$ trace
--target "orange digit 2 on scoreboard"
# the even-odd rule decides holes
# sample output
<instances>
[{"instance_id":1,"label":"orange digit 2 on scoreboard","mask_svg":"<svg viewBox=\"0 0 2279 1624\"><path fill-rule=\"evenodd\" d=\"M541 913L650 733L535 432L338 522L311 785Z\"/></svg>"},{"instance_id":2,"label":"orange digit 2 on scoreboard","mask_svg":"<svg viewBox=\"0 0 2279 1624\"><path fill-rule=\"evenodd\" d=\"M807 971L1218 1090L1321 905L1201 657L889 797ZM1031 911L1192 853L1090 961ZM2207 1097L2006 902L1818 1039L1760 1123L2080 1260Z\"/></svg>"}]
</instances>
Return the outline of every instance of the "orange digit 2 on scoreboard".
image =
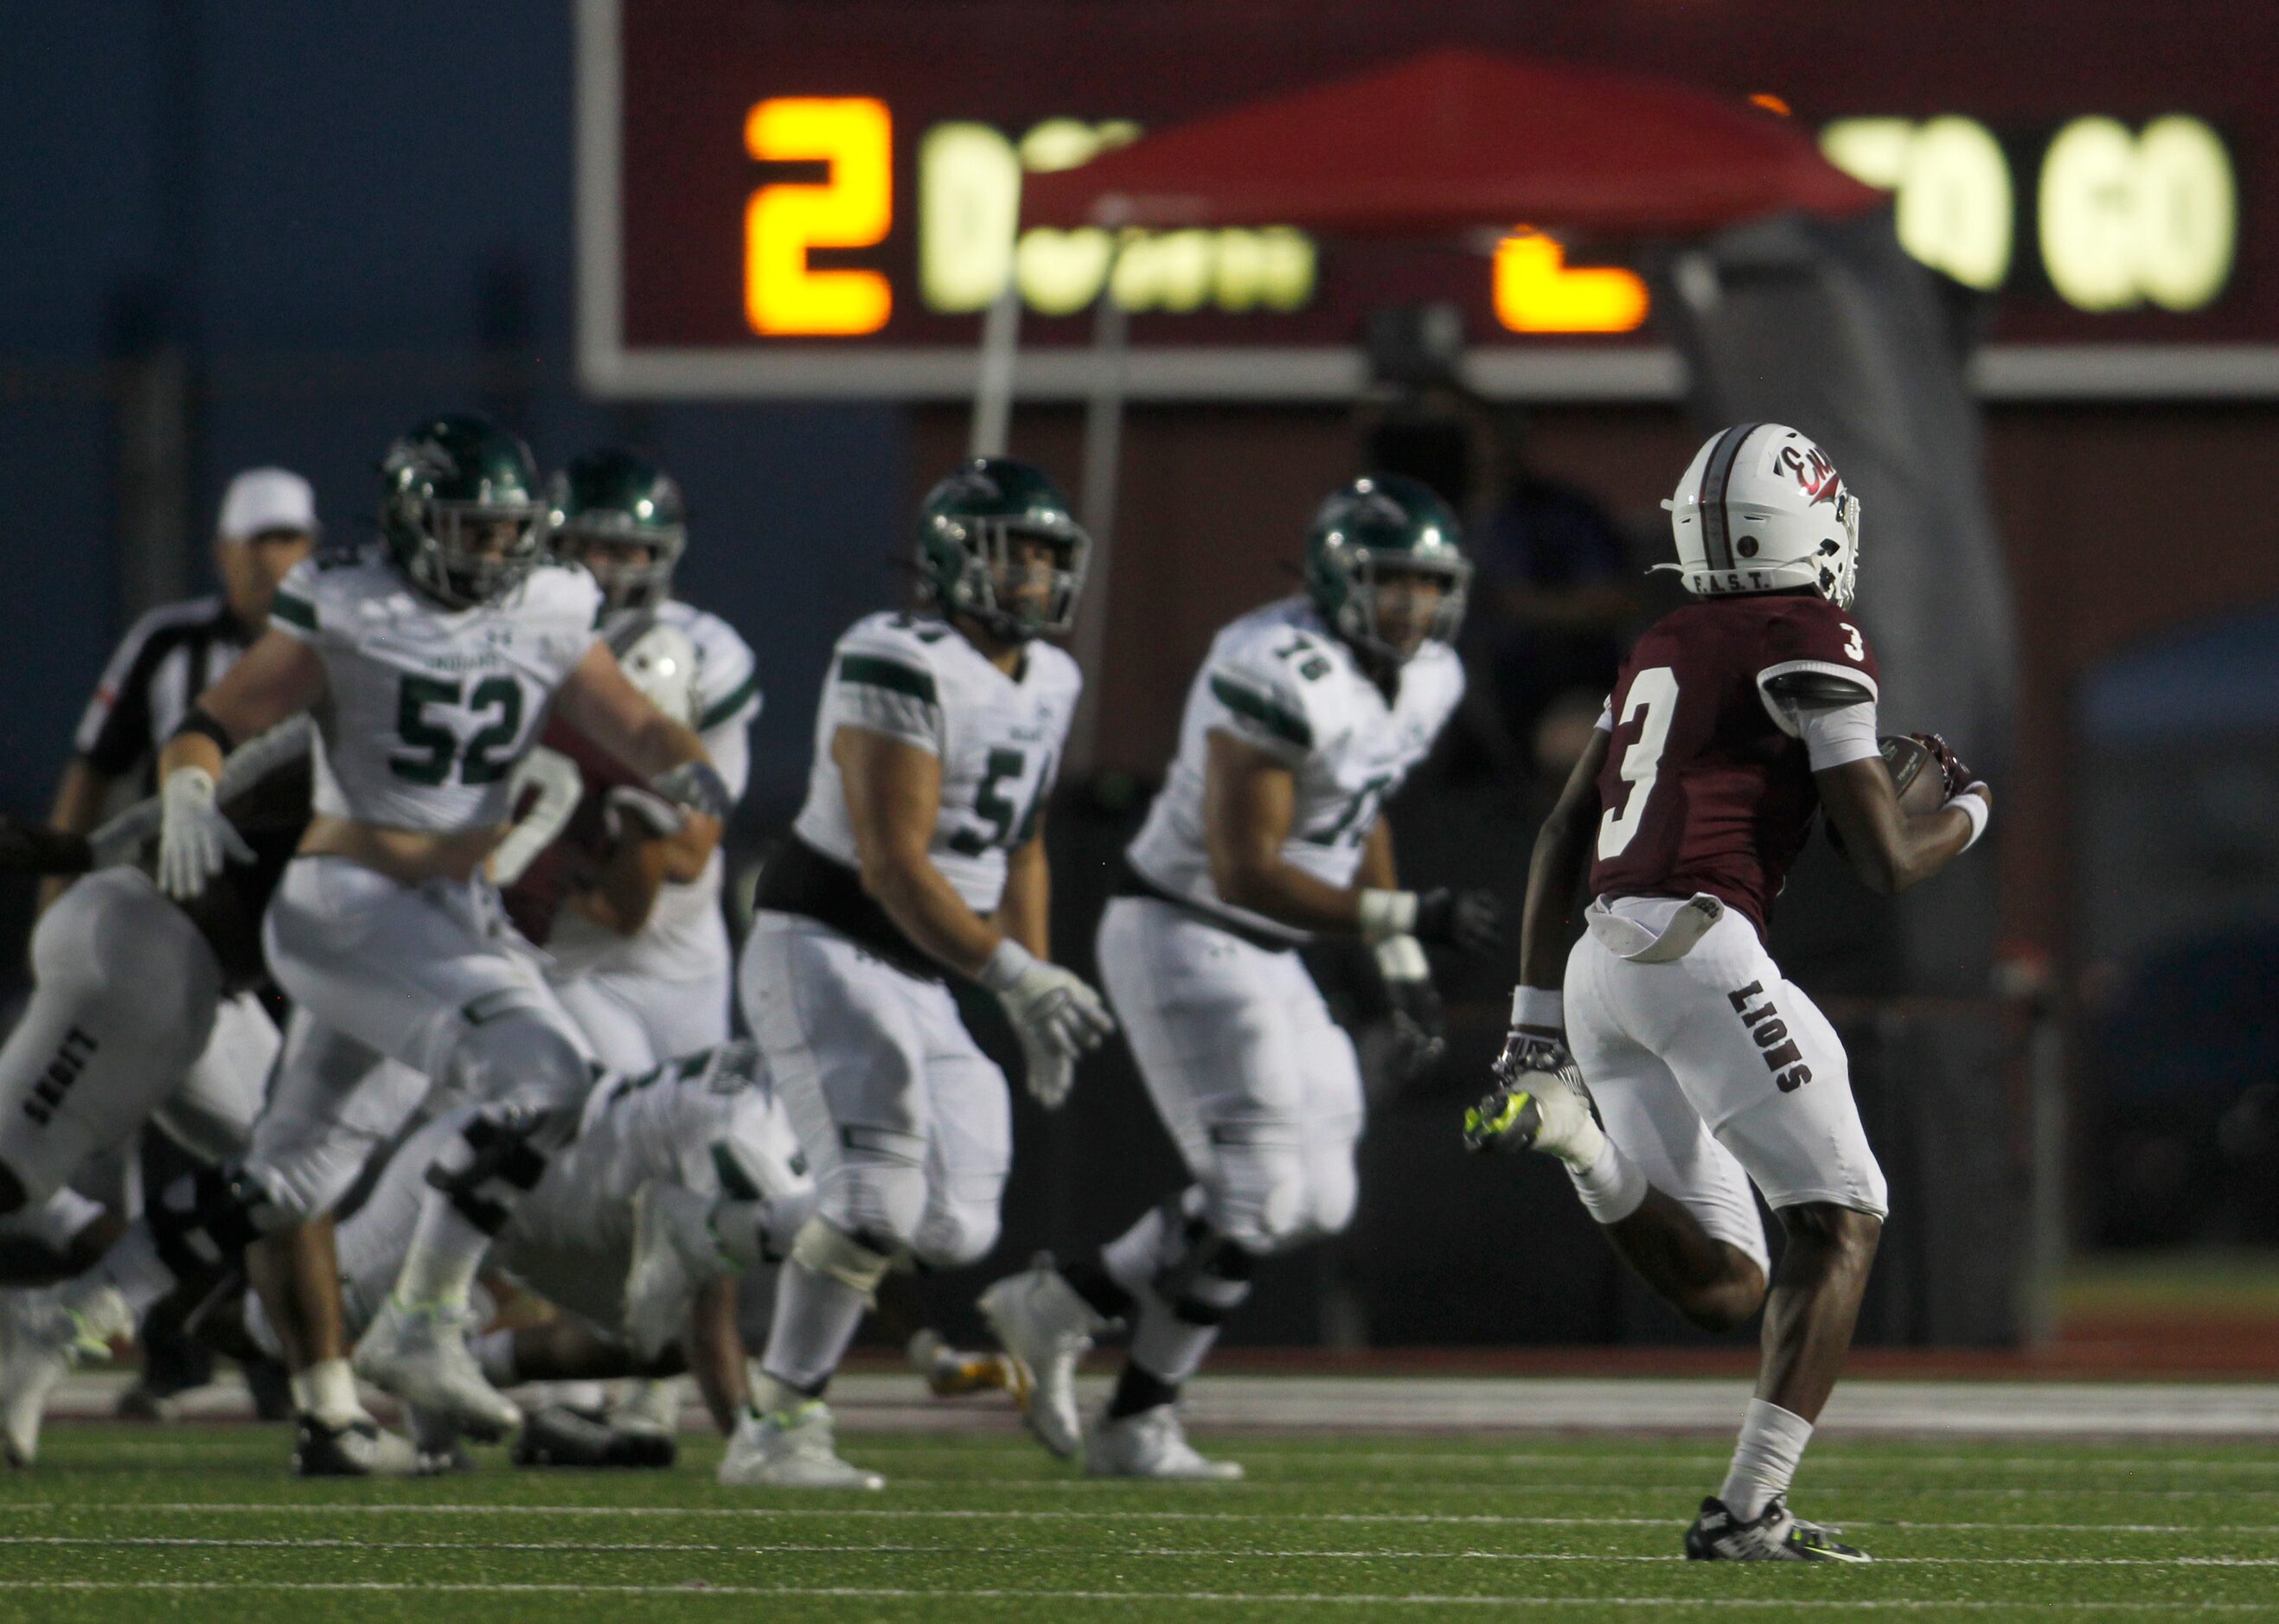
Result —
<instances>
[{"instance_id":1,"label":"orange digit 2 on scoreboard","mask_svg":"<svg viewBox=\"0 0 2279 1624\"><path fill-rule=\"evenodd\" d=\"M892 222L891 121L886 105L872 97L777 98L758 102L748 115L745 132L748 152L757 161L827 162L830 173L822 184L769 183L752 193L745 215L745 302L747 320L753 332L764 335L858 335L877 332L887 323L893 301L888 280L879 272L857 269L812 271L807 261L810 249L871 247L885 240Z\"/></svg>"}]
</instances>

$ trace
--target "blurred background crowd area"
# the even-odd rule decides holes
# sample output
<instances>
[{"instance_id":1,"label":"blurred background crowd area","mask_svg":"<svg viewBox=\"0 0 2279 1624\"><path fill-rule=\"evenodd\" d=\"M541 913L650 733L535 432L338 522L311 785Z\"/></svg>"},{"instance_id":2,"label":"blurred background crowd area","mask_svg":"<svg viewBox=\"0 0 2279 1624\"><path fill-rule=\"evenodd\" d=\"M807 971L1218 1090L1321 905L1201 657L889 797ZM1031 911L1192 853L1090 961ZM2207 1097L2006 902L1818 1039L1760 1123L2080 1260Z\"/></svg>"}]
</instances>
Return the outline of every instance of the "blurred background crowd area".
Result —
<instances>
[{"instance_id":1,"label":"blurred background crowd area","mask_svg":"<svg viewBox=\"0 0 2279 1624\"><path fill-rule=\"evenodd\" d=\"M1792 126L1846 173L1883 189L1972 380L1971 461L1914 470L1982 491L2007 581L1999 655L1972 645L1988 589L1955 571L1950 649L1919 626L1906 652L1917 663L1991 658L2006 690L1996 735L1953 740L1997 785L1985 938L1956 975L1883 951L1897 925L1817 846L1795 875L1774 946L1845 1028L1871 1130L1899 1193L1866 1330L1882 1343L2009 1346L2056 1333L2068 1260L2187 1247L2227 1281L2279 1240L2279 557L2263 476L2279 459L2279 19L2248 3L2198 8L2191 28L2145 0L1923 4L1871 18L1784 0L1610 0L1606 5L1058 0L298 5L281 0L92 0L8 9L0 124L16 161L0 173L0 451L13 514L0 609L0 807L42 812L102 663L137 613L211 585L205 547L221 487L242 467L278 463L309 476L333 540L368 532L379 449L421 413L472 406L518 427L549 465L605 440L650 448L682 480L693 516L680 594L731 620L756 649L765 701L733 847L747 870L798 804L827 649L850 619L898 598L914 497L967 450L980 313L927 243L940 129L994 129L1030 172L1229 104L1453 47L1661 79ZM1497 885L1515 908L1533 827L1584 741L1626 642L1675 599L1661 502L1708 425L1671 356L1669 241L1569 241L1576 262L1638 272L1635 333L1529 335L1472 243L1417 272L1309 237L1281 284L1183 298L1174 272L1132 317L1130 371L1088 760L1072 764L1055 810L1058 931L1080 968L1117 846L1167 762L1186 683L1213 630L1242 608L1288 591L1306 517L1331 484L1371 465L1426 477L1465 512L1479 573L1462 641L1472 693L1443 750L1392 812L1410 877ZM1446 965L1456 1042L1439 1077L1377 1099L1356 1230L1262 1291L1249 1340L1341 1347L1684 1339L1597 1247L1565 1189L1459 1159L1454 1123L1495 1047L1509 967ZM817 266L880 266L899 304L877 333L771 337L734 244L758 216L706 188L816 182L815 153L769 159L730 123L706 157L676 157L680 110L808 97L874 101L894 116L890 221L813 249ZM1093 1239L1161 1179L1171 1153L1120 1054L1055 1119L1024 1110L1007 1246ZM1043 273L1075 234L1020 245L1029 360L1009 444L1076 488L1084 474L1091 321ZM1308 381L1263 389L1148 384L1147 356L1181 348L1301 351ZM713 278L718 312L641 303L658 265ZM1370 1045L1370 978L1329 952L1320 969ZM1869 497L1861 601L1897 567ZM0 879L0 940L28 931L34 886ZM1915 534L1906 568L1938 581L1937 538ZM1885 715L1888 730L1957 726L1941 715ZM1976 1031L1961 1076L1939 1032ZM747 365L792 355L785 384Z\"/></svg>"}]
</instances>

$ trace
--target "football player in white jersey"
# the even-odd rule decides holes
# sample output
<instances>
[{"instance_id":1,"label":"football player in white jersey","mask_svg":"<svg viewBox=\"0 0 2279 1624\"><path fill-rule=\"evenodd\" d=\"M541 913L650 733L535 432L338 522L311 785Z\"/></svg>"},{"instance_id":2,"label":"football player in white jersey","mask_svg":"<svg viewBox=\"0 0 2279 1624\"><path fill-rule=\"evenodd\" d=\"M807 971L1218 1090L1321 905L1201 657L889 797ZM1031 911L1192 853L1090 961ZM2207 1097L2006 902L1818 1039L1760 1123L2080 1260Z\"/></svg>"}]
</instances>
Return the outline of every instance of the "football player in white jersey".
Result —
<instances>
[{"instance_id":1,"label":"football player in white jersey","mask_svg":"<svg viewBox=\"0 0 2279 1624\"><path fill-rule=\"evenodd\" d=\"M1433 1009L1422 940L1479 950L1496 939L1495 902L1488 892L1400 890L1383 806L1428 752L1462 696L1464 676L1453 647L1469 575L1453 514L1424 486L1397 476L1367 476L1333 492L1316 512L1306 547L1306 594L1247 613L1219 632L1189 693L1176 761L1127 856L1125 880L1100 925L1097 961L1147 1087L1194 1180L1094 1254L1058 1269L1047 1263L992 1285L980 1306L1007 1349L1032 1367L1030 1428L1054 1453L1073 1455L1083 1440L1073 1393L1073 1365L1093 1337L1122 1321L1133 1337L1116 1395L1084 1451L1095 1475L1239 1477L1239 1466L1204 1459L1185 1440L1174 1404L1265 1257L1346 1228L1354 1212L1363 1098L1356 1056L1294 950L1316 934L1357 935L1372 945L1398 1008Z\"/></svg>"},{"instance_id":2,"label":"football player in white jersey","mask_svg":"<svg viewBox=\"0 0 2279 1624\"><path fill-rule=\"evenodd\" d=\"M637 1075L605 1075L585 1098L577 1139L549 1159L544 1174L497 1237L483 1267L564 1311L556 1321L526 1330L496 1329L476 1340L477 1355L497 1385L618 1375L687 1364L724 1433L733 1431L748 1398L744 1351L735 1330L735 1274L783 1258L814 1203L813 1181L754 1046L740 1041L677 1059ZM419 1130L390 1159L365 1201L339 1227L337 1245L348 1324L359 1329L381 1313L417 1227L427 1169L448 1142L453 1124L440 1119ZM539 1413L527 1417L517 1459L566 1465L597 1449L587 1465L668 1464L670 1438L650 1449L576 1418ZM640 1209L666 1200L698 1214L709 1237L703 1256L663 1280L633 1267ZM420 1426L420 1449L431 1460L453 1448L454 1429L437 1422ZM276 1334L257 1303L248 1305L246 1325L257 1346L274 1348Z\"/></svg>"},{"instance_id":3,"label":"football player in white jersey","mask_svg":"<svg viewBox=\"0 0 2279 1624\"><path fill-rule=\"evenodd\" d=\"M758 1392L736 1443L747 1482L875 1489L883 1480L838 1459L822 1394L880 1280L900 1257L942 1268L973 1263L994 1245L1011 1150L1006 1080L961 1025L945 976L969 977L1000 997L1023 1044L1030 1091L1049 1107L1065 1098L1078 1054L1099 1043L1111 1024L1093 989L1047 960L1048 884L1040 823L1082 680L1073 660L1041 639L1070 627L1090 545L1060 493L1038 469L1006 458L969 462L932 488L918 517L918 560L928 613L877 613L856 623L837 643L819 709L810 789L788 842L764 868L739 979L744 1010L817 1176L818 1204L781 1273Z\"/></svg>"},{"instance_id":4,"label":"football player in white jersey","mask_svg":"<svg viewBox=\"0 0 2279 1624\"><path fill-rule=\"evenodd\" d=\"M327 1215L373 1147L403 1120L402 1089L367 1084L400 1067L434 1080L457 1131L436 1163L398 1287L357 1347L356 1373L484 1436L514 1426L518 1412L484 1381L465 1346L468 1291L479 1260L552 1151L571 1137L592 1075L590 1049L503 920L482 869L505 817L510 776L549 709L650 781L713 839L728 798L698 739L638 693L597 634L600 594L589 574L543 559L545 509L527 447L487 418L448 416L425 421L393 444L382 465L381 548L296 567L276 594L270 629L197 703L161 755L160 883L179 899L197 895L226 863L250 854L214 801L214 776L228 747L305 710L318 718L314 816L267 912L264 941L272 974L296 1005L278 1076L244 1160L169 1190L90 1275L65 1289L44 1348L11 1347L8 1386L48 1376L69 1345L125 1334L173 1285L242 1250L286 1346L300 1418L296 1465L305 1473L364 1473L381 1463L384 1444L354 1391Z\"/></svg>"},{"instance_id":5,"label":"football player in white jersey","mask_svg":"<svg viewBox=\"0 0 2279 1624\"><path fill-rule=\"evenodd\" d=\"M604 634L622 656L656 625L683 633L694 657L680 689L688 698L685 721L698 732L733 801L745 790L748 760L748 732L762 707L755 658L745 640L722 619L672 596L673 571L686 547L686 516L679 487L664 470L633 451L607 448L573 459L554 486L552 534L556 556L585 564L602 587ZM733 954L720 906L724 864L717 849L699 850L685 834L664 847L664 882L641 931L628 938L572 909L564 911L549 941L556 992L607 1066L633 1071L722 1043L728 1038Z\"/></svg>"}]
</instances>

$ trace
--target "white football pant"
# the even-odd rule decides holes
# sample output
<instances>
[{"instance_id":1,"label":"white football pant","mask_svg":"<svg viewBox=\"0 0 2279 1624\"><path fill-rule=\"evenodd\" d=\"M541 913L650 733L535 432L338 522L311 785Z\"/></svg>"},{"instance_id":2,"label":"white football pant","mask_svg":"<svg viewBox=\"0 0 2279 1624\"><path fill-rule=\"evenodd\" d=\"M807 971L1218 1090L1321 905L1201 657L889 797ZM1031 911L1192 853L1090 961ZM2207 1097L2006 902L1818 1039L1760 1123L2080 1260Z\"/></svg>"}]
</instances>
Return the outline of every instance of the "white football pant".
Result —
<instances>
[{"instance_id":1,"label":"white football pant","mask_svg":"<svg viewBox=\"0 0 2279 1624\"><path fill-rule=\"evenodd\" d=\"M1354 1150L1364 1126L1363 1093L1351 1038L1334 1021L1298 954L1257 946L1164 901L1123 896L1109 902L1098 932L1097 958L1103 983L1160 1115L1204 1194L1203 1216L1214 1229L1249 1252L1269 1254L1347 1228L1358 1199Z\"/></svg>"},{"instance_id":2,"label":"white football pant","mask_svg":"<svg viewBox=\"0 0 2279 1624\"><path fill-rule=\"evenodd\" d=\"M42 1206L92 1156L124 1143L154 1117L192 1153L215 1161L243 1149L280 1044L275 1026L251 995L224 1000L221 965L189 917L138 869L117 866L87 876L65 892L39 921L31 943L35 986L23 1016L0 1051L0 1159L26 1189L27 1208Z\"/></svg>"},{"instance_id":3,"label":"white football pant","mask_svg":"<svg viewBox=\"0 0 2279 1624\"><path fill-rule=\"evenodd\" d=\"M1568 1042L1611 1139L1643 1170L1648 1183L1686 1206L1713 1237L1733 1245L1767 1268L1767 1243L1749 1186L1752 1179L1772 1208L1821 1201L1883 1216L1888 1206L1884 1178L1868 1142L1850 1086L1846 1056L1831 1024L1802 990L1784 977L1744 915L1730 908L1683 957L1663 964L1626 961L1586 933L1571 951L1563 987Z\"/></svg>"},{"instance_id":4,"label":"white football pant","mask_svg":"<svg viewBox=\"0 0 2279 1624\"><path fill-rule=\"evenodd\" d=\"M756 915L740 970L740 991L748 1022L813 1169L820 1218L881 1254L907 1251L926 1264L949 1268L975 1262L992 1250L1000 1230L999 1200L1011 1161L1010 1110L1005 1077L967 1033L947 986L892 968L833 930L803 917L764 909Z\"/></svg>"}]
</instances>

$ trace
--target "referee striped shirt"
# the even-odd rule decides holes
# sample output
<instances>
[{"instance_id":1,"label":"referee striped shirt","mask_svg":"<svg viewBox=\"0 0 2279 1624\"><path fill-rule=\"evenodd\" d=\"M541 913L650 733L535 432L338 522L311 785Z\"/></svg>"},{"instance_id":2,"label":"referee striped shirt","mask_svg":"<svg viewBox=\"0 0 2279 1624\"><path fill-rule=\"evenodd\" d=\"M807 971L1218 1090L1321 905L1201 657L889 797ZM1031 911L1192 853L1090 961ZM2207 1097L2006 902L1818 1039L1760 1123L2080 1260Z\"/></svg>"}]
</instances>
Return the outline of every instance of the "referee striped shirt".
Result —
<instances>
[{"instance_id":1,"label":"referee striped shirt","mask_svg":"<svg viewBox=\"0 0 2279 1624\"><path fill-rule=\"evenodd\" d=\"M154 787L157 753L180 724L190 703L224 673L249 643L248 634L220 596L207 596L159 607L142 617L116 649L82 717L75 739L75 750L98 771L117 779L140 770L146 792Z\"/></svg>"}]
</instances>

